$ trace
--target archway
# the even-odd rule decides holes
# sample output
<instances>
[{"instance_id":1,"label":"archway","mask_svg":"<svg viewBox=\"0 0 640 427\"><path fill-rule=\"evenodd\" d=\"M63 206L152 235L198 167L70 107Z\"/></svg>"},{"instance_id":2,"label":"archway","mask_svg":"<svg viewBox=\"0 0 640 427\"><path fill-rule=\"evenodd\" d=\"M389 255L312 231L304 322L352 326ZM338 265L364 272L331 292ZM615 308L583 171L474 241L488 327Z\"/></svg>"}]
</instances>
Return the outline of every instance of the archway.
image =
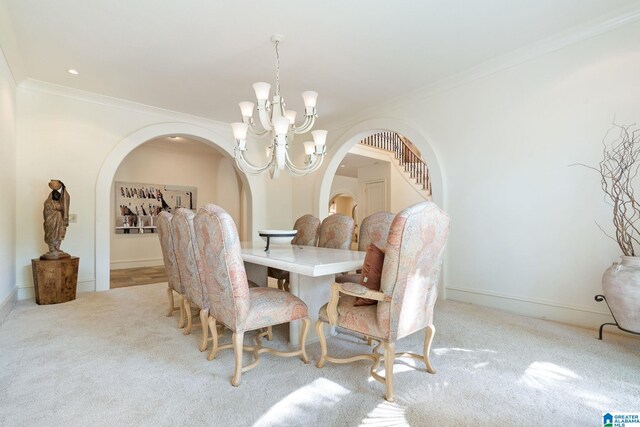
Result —
<instances>
[{"instance_id":1,"label":"archway","mask_svg":"<svg viewBox=\"0 0 640 427\"><path fill-rule=\"evenodd\" d=\"M184 136L207 144L227 157L232 158L233 154L233 144L226 136L206 128L186 123L163 123L145 127L126 137L118 143L106 158L100 170L96 184L95 240L95 261L96 291L109 290L110 260L110 234L111 230L110 219L110 198L112 182L119 166L126 156L137 147L154 138L170 135ZM254 192L252 186L252 180L244 174L239 174L246 192L247 227L250 234L253 226L252 210Z\"/></svg>"},{"instance_id":2,"label":"archway","mask_svg":"<svg viewBox=\"0 0 640 427\"><path fill-rule=\"evenodd\" d=\"M446 186L444 169L433 146L428 142L428 138L410 124L401 120L388 118L378 118L364 121L354 125L348 130L332 145L331 155L321 173L322 175L320 184L317 188L315 201L316 215L321 218L328 216L328 205L331 195L331 187L333 179L342 161L351 148L361 140L366 137L382 131L391 131L396 132L408 138L420 151L429 168L432 185L432 200L446 211L447 207ZM439 289L439 296L443 299L447 298L445 284L445 278L448 274L448 263L445 258Z\"/></svg>"},{"instance_id":3,"label":"archway","mask_svg":"<svg viewBox=\"0 0 640 427\"><path fill-rule=\"evenodd\" d=\"M316 192L316 215L324 219L328 214L328 204L331 197L331 188L332 182L342 160L353 146L367 136L383 131L393 131L405 136L420 150L428 165L432 182L433 202L446 209L446 196L443 169L434 148L423 134L410 124L397 119L382 118L363 121L353 126L342 135L331 148L331 155L321 173L322 177Z\"/></svg>"}]
</instances>

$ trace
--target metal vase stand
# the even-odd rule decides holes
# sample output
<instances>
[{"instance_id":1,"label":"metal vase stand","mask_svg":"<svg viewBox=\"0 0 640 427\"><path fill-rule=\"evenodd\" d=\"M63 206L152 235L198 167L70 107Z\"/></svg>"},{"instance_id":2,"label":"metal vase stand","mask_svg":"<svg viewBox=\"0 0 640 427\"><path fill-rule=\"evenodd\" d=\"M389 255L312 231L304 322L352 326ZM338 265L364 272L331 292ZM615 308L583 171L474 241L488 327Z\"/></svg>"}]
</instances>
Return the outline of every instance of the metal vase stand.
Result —
<instances>
[{"instance_id":1,"label":"metal vase stand","mask_svg":"<svg viewBox=\"0 0 640 427\"><path fill-rule=\"evenodd\" d=\"M599 329L599 340L602 340L603 328L607 325L612 325L623 331L631 334L640 336L640 332L632 331L621 327L618 323L607 301L605 296L601 294L595 295L595 301L600 302L605 301L610 312L613 318L615 323L611 323L607 322L602 324Z\"/></svg>"}]
</instances>

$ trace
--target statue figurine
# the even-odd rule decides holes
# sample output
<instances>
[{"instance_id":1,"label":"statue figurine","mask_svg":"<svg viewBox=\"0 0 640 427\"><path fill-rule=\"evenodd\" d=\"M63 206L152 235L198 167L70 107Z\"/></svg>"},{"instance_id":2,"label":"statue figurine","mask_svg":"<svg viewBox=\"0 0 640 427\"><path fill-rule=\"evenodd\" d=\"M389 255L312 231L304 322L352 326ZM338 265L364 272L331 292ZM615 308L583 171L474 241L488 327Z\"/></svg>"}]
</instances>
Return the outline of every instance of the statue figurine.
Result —
<instances>
[{"instance_id":1,"label":"statue figurine","mask_svg":"<svg viewBox=\"0 0 640 427\"><path fill-rule=\"evenodd\" d=\"M69 211L70 197L64 184L59 180L51 180L48 185L52 191L44 203L44 208L43 212L44 220L44 230L45 234L44 239L49 251L39 258L45 260L67 258L71 256L60 249L61 241L64 239L69 222Z\"/></svg>"}]
</instances>

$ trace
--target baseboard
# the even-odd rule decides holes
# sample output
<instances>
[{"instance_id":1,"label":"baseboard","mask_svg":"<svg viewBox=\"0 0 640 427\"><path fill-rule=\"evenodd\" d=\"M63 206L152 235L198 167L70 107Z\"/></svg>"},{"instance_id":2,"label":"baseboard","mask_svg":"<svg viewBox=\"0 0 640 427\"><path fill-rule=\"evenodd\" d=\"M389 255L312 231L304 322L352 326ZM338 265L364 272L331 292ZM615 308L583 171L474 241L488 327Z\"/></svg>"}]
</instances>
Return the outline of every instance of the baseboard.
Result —
<instances>
[{"instance_id":1,"label":"baseboard","mask_svg":"<svg viewBox=\"0 0 640 427\"><path fill-rule=\"evenodd\" d=\"M111 261L110 266L111 269L116 270L120 269L137 268L157 266L165 265L162 258L158 258L154 259L129 260L125 261Z\"/></svg>"},{"instance_id":2,"label":"baseboard","mask_svg":"<svg viewBox=\"0 0 640 427\"><path fill-rule=\"evenodd\" d=\"M0 305L0 324L2 324L12 310L17 301L18 288L14 287L7 297Z\"/></svg>"},{"instance_id":3,"label":"baseboard","mask_svg":"<svg viewBox=\"0 0 640 427\"><path fill-rule=\"evenodd\" d=\"M33 286L28 286L24 287L17 287L17 300L21 301L24 300L35 299L35 291ZM95 280L91 279L92 280L86 280L78 281L76 291L79 292L91 292L95 291Z\"/></svg>"},{"instance_id":4,"label":"baseboard","mask_svg":"<svg viewBox=\"0 0 640 427\"><path fill-rule=\"evenodd\" d=\"M550 320L561 323L593 329L597 329L602 323L614 321L609 311L599 311L588 308L529 298L525 298L492 292L474 290L451 286L447 286L447 299L475 304L494 308L525 316ZM618 328L610 328L604 330L612 332Z\"/></svg>"}]
</instances>

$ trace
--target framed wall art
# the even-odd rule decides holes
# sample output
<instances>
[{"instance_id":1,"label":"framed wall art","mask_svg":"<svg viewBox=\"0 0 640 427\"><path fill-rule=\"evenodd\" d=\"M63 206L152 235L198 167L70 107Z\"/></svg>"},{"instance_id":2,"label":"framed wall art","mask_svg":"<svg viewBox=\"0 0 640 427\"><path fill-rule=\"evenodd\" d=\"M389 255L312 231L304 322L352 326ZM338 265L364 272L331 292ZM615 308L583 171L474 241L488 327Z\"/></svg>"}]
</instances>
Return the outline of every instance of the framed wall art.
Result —
<instances>
[{"instance_id":1,"label":"framed wall art","mask_svg":"<svg viewBox=\"0 0 640 427\"><path fill-rule=\"evenodd\" d=\"M179 207L195 210L197 206L197 187L160 184L153 184L126 182L115 182L115 234L135 234L156 233L155 219L162 210L172 213Z\"/></svg>"}]
</instances>

